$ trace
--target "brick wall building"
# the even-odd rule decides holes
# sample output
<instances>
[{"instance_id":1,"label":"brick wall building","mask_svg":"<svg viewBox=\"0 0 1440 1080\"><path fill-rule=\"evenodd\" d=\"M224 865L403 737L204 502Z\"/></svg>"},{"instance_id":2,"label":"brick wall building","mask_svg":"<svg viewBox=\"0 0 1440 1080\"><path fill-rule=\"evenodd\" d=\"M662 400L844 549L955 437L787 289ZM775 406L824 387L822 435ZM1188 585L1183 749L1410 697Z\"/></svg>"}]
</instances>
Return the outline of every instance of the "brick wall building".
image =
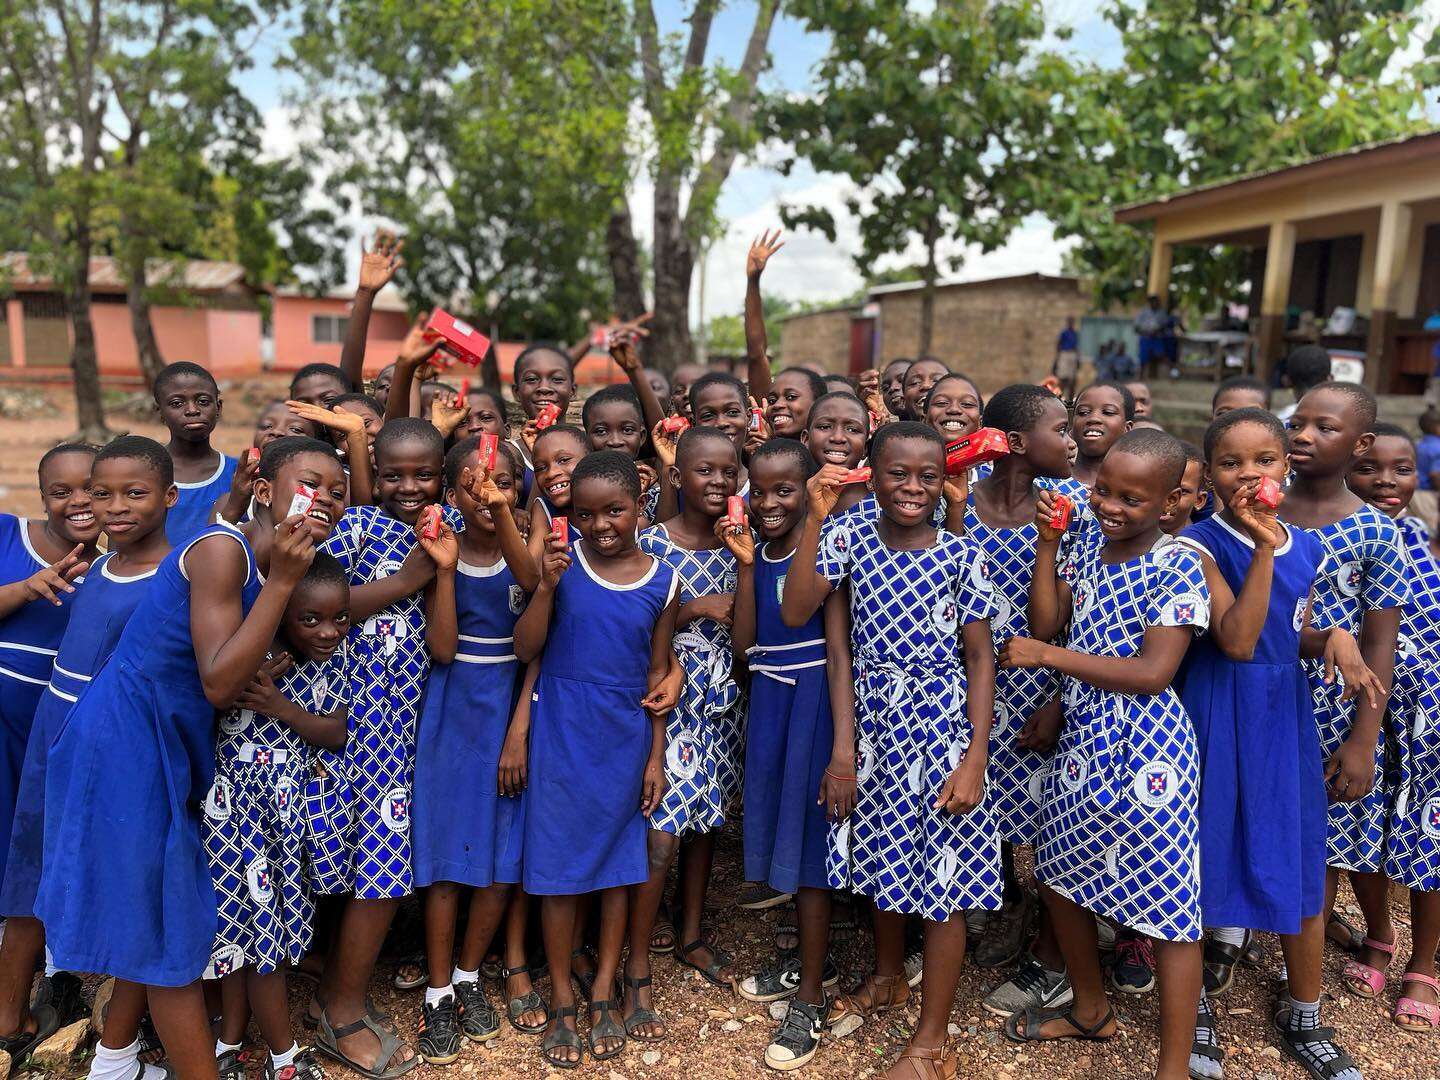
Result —
<instances>
[{"instance_id":1,"label":"brick wall building","mask_svg":"<svg viewBox=\"0 0 1440 1080\"><path fill-rule=\"evenodd\" d=\"M936 290L932 354L977 379L985 393L1015 381L1036 382L1050 372L1056 338L1068 317L1080 318L1090 305L1076 278L1036 274L976 281L941 283ZM914 357L919 351L921 288L918 282L872 287L863 306L832 309L783 319L780 342L784 364L818 360L834 371L850 373L900 357Z\"/></svg>"}]
</instances>

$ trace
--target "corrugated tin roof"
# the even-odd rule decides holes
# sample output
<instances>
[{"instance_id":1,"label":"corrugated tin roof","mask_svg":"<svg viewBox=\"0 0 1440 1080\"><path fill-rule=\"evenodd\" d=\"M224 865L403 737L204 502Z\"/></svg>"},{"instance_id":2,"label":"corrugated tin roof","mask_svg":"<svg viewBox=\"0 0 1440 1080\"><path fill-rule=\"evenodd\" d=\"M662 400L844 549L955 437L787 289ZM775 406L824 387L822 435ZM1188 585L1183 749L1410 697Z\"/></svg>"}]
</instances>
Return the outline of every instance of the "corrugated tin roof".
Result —
<instances>
[{"instance_id":1,"label":"corrugated tin roof","mask_svg":"<svg viewBox=\"0 0 1440 1080\"><path fill-rule=\"evenodd\" d=\"M197 292L218 292L244 284L245 269L238 263L222 261L154 259L147 262L147 275L152 285L167 285ZM10 287L23 290L49 289L54 287L53 280L44 274L33 270L27 252L9 252L0 257L0 280ZM89 261L90 288L96 292L124 292L125 278L116 259L106 256L96 256Z\"/></svg>"},{"instance_id":2,"label":"corrugated tin roof","mask_svg":"<svg viewBox=\"0 0 1440 1080\"><path fill-rule=\"evenodd\" d=\"M317 296L328 299L352 301L356 291L354 287L345 286L318 291L308 290L288 286L274 288L271 293L278 298L313 298ZM409 308L404 299L393 284L387 284L376 296L372 306L372 311L408 312Z\"/></svg>"},{"instance_id":3,"label":"corrugated tin roof","mask_svg":"<svg viewBox=\"0 0 1440 1080\"><path fill-rule=\"evenodd\" d=\"M936 288L979 287L1026 281L1069 283L1078 286L1080 282L1077 278L1065 275L1051 275L1039 272L982 279L956 279L940 280L936 282ZM879 296L923 289L925 283L917 281L874 286L868 289L868 296Z\"/></svg>"}]
</instances>

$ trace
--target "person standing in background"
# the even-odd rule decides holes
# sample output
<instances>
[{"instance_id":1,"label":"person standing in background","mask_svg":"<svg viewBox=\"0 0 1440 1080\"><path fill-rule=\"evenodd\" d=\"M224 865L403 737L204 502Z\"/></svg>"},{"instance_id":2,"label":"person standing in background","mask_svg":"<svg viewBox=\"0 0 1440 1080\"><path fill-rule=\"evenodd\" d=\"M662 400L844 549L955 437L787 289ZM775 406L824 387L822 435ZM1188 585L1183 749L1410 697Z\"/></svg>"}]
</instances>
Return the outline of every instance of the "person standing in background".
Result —
<instances>
[{"instance_id":1,"label":"person standing in background","mask_svg":"<svg viewBox=\"0 0 1440 1080\"><path fill-rule=\"evenodd\" d=\"M1066 318L1064 329L1058 334L1055 357L1052 366L1052 374L1061 382L1063 389L1063 397L1068 401L1074 395L1079 359L1079 338L1075 326L1075 320L1072 316Z\"/></svg>"}]
</instances>

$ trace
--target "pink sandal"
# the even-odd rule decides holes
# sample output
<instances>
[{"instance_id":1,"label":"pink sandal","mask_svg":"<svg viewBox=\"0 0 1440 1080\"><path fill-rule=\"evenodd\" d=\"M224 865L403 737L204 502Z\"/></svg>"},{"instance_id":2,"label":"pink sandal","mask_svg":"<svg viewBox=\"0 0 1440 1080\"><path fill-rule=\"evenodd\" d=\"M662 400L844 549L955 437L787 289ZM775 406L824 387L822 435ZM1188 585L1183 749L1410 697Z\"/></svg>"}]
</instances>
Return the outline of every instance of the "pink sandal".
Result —
<instances>
[{"instance_id":1,"label":"pink sandal","mask_svg":"<svg viewBox=\"0 0 1440 1080\"><path fill-rule=\"evenodd\" d=\"M1440 1005L1422 1002L1401 995L1396 1004L1393 1015L1396 1025L1404 1030L1433 1034L1440 1028ZM1406 972L1401 979L1402 989L1405 983L1415 983L1428 986L1440 996L1440 983L1434 978L1418 973ZM1421 1021L1421 1023L1401 1023L1402 1018Z\"/></svg>"},{"instance_id":2,"label":"pink sandal","mask_svg":"<svg viewBox=\"0 0 1440 1080\"><path fill-rule=\"evenodd\" d=\"M1342 977L1347 983L1346 989L1357 996L1368 999L1377 999L1383 992L1386 985L1386 973L1396 951L1396 944L1380 942L1367 936L1363 939L1362 948L1369 948L1386 956L1385 968L1376 968L1352 958L1347 960L1342 971ZM1367 989L1363 990L1352 984L1361 984Z\"/></svg>"}]
</instances>

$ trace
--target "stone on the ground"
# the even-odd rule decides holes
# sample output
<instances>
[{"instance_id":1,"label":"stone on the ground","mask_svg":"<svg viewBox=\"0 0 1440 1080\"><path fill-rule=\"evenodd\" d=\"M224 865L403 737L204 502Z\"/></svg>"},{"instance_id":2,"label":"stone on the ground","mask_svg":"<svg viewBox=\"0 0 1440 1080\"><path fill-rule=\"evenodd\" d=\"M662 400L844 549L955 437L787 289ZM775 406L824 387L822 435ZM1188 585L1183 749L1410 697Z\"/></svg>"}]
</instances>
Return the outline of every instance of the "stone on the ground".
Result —
<instances>
[{"instance_id":1,"label":"stone on the ground","mask_svg":"<svg viewBox=\"0 0 1440 1080\"><path fill-rule=\"evenodd\" d=\"M65 1070L85 1052L89 1045L90 1035L88 1020L80 1020L61 1029L35 1049L30 1059L31 1067L44 1072L60 1072Z\"/></svg>"}]
</instances>

